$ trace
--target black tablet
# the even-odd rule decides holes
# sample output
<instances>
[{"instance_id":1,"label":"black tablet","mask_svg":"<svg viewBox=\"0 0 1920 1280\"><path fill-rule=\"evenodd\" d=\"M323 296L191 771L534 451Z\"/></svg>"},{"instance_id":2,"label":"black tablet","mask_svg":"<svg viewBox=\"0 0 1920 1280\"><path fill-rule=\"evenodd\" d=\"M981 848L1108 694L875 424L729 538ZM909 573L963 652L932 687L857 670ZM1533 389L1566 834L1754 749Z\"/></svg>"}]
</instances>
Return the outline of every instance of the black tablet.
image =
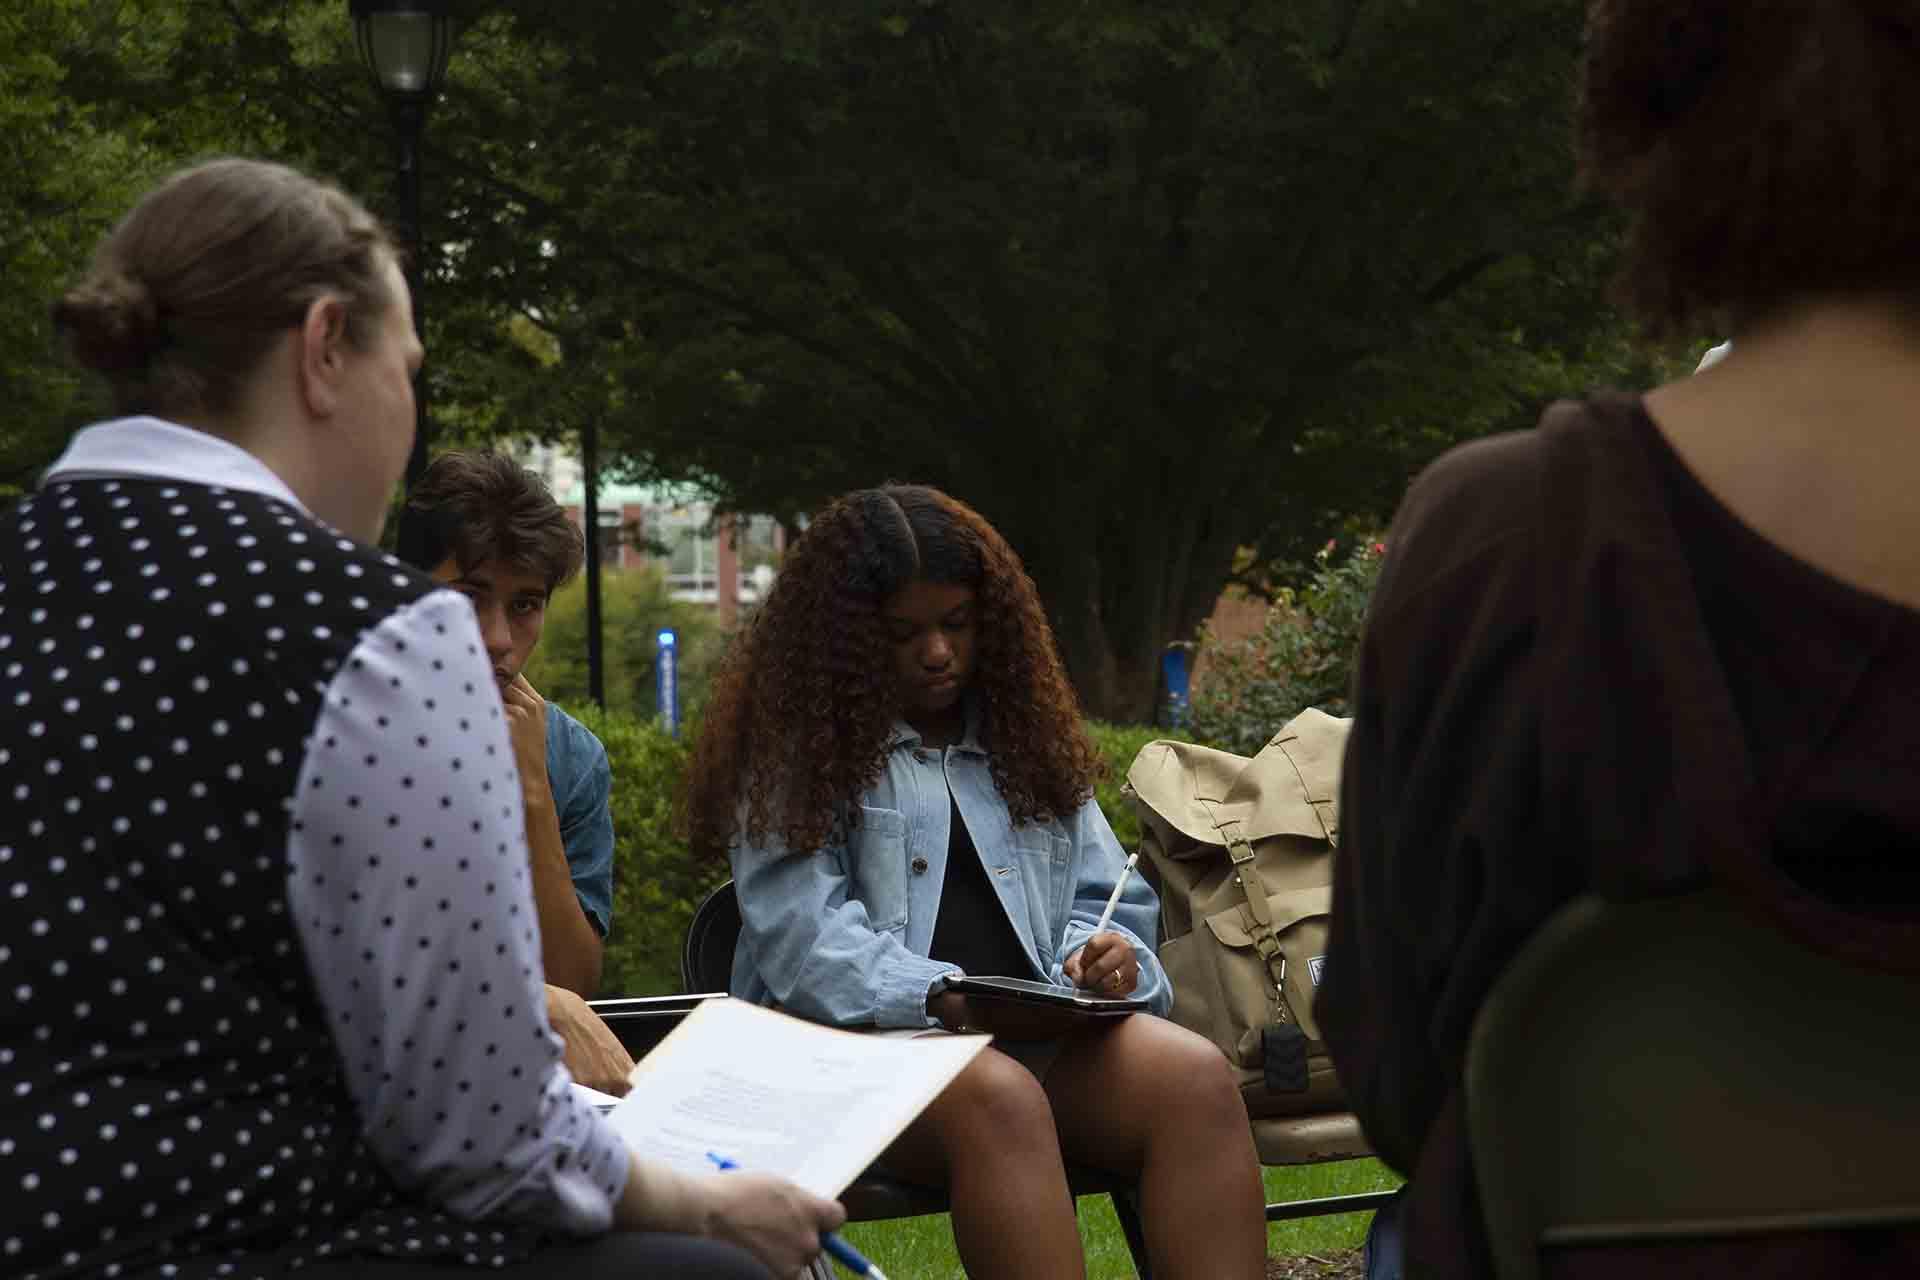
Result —
<instances>
[{"instance_id":1,"label":"black tablet","mask_svg":"<svg viewBox=\"0 0 1920 1280\"><path fill-rule=\"evenodd\" d=\"M1093 991L1032 980L997 976L964 976L949 979L946 989L964 995L970 1000L997 1000L1062 1010L1073 1010L1088 1016L1120 1016L1148 1010L1148 1001L1139 997L1106 995Z\"/></svg>"}]
</instances>

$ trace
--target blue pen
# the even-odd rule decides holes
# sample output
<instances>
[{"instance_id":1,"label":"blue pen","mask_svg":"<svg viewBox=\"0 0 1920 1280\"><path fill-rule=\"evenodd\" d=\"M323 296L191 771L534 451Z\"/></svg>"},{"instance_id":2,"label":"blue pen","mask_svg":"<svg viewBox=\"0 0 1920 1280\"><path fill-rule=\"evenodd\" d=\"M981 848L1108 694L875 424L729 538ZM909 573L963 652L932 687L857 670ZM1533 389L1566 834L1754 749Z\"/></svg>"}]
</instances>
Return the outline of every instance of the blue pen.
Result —
<instances>
[{"instance_id":1,"label":"blue pen","mask_svg":"<svg viewBox=\"0 0 1920 1280\"><path fill-rule=\"evenodd\" d=\"M872 1280L889 1280L880 1268L834 1232L826 1232L820 1237L823 1250L854 1275ZM740 1166L733 1160L710 1151L705 1155L719 1169L723 1171L736 1169Z\"/></svg>"}]
</instances>

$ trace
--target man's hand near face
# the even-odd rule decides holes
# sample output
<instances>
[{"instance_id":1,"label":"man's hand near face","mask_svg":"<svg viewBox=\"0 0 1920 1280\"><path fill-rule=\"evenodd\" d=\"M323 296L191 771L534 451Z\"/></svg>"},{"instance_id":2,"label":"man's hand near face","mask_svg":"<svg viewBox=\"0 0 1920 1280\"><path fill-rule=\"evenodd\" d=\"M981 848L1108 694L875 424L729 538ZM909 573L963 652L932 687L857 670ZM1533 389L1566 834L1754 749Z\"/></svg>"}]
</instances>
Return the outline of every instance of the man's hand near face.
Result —
<instances>
[{"instance_id":1,"label":"man's hand near face","mask_svg":"<svg viewBox=\"0 0 1920 1280\"><path fill-rule=\"evenodd\" d=\"M548 810L555 808L547 769L547 723L546 702L522 675L517 675L501 691L510 736L522 782L523 799L530 812L538 804Z\"/></svg>"},{"instance_id":2,"label":"man's hand near face","mask_svg":"<svg viewBox=\"0 0 1920 1280\"><path fill-rule=\"evenodd\" d=\"M534 892L547 982L588 998L598 989L602 960L602 941L579 904L561 835L558 812L547 770L547 709L545 701L522 675L517 675L502 688L503 706L521 780Z\"/></svg>"}]
</instances>

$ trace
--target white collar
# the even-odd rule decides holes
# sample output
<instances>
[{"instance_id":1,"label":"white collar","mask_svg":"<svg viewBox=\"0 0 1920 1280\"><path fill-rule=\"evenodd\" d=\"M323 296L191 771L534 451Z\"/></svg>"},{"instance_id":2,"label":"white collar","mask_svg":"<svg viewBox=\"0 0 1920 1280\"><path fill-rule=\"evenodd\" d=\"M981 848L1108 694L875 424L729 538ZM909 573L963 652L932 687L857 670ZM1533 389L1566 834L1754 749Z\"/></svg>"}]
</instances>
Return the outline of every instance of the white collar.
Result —
<instances>
[{"instance_id":1,"label":"white collar","mask_svg":"<svg viewBox=\"0 0 1920 1280\"><path fill-rule=\"evenodd\" d=\"M283 480L256 456L237 445L206 432L150 416L137 416L110 420L84 428L75 435L62 455L40 477L40 487L68 480L129 477L173 481L253 492L285 502L306 514L312 514Z\"/></svg>"}]
</instances>

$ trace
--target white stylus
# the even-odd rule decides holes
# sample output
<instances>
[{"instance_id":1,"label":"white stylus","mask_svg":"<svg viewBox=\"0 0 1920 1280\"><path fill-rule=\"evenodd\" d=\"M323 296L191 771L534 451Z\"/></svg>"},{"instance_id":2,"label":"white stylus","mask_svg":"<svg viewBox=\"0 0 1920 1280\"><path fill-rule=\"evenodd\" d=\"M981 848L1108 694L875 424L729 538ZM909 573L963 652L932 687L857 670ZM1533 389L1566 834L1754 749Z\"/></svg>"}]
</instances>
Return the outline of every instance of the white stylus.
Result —
<instances>
[{"instance_id":1,"label":"white stylus","mask_svg":"<svg viewBox=\"0 0 1920 1280\"><path fill-rule=\"evenodd\" d=\"M1129 856L1093 931L1096 935L1105 930L1108 926L1119 901L1128 877L1137 862L1139 854L1135 852Z\"/></svg>"}]
</instances>

